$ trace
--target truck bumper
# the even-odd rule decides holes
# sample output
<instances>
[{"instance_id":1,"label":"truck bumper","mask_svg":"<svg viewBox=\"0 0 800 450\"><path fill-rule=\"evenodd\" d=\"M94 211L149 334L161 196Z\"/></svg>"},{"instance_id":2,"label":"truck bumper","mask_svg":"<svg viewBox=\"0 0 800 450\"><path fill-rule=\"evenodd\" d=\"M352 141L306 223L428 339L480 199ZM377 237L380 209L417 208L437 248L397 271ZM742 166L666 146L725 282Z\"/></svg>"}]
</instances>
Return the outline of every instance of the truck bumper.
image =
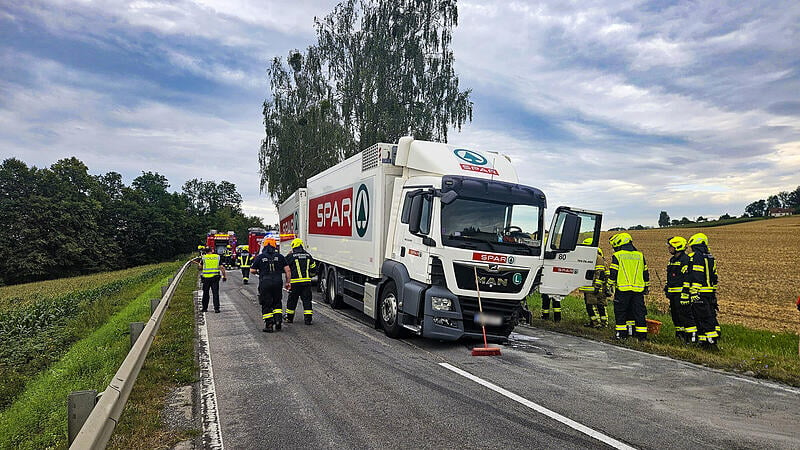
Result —
<instances>
[{"instance_id":1,"label":"truck bumper","mask_svg":"<svg viewBox=\"0 0 800 450\"><path fill-rule=\"evenodd\" d=\"M464 338L482 338L483 334L480 324L475 320L475 316L479 311L477 298L459 297L442 286L433 286L425 291L425 308L422 331L423 337L452 341ZM520 319L521 309L521 301L515 301L488 299L482 299L483 308L485 313L503 317L501 326L486 326L487 339L495 341L506 340ZM452 311L433 310L431 297L436 297L450 299L453 307Z\"/></svg>"}]
</instances>

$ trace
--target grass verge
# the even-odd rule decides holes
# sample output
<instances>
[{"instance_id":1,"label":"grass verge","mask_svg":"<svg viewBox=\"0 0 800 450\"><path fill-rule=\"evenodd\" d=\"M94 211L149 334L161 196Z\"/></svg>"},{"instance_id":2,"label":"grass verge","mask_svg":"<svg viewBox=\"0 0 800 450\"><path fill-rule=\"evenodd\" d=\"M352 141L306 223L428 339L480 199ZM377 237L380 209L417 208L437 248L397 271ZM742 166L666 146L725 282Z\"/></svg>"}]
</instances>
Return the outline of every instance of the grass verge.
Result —
<instances>
[{"instance_id":1,"label":"grass verge","mask_svg":"<svg viewBox=\"0 0 800 450\"><path fill-rule=\"evenodd\" d=\"M130 349L129 322L146 321L150 314L149 298L161 297L160 287L169 278L165 276L145 290L110 318L103 325L86 337L73 345L58 362L32 379L13 404L0 413L0 448L30 449L53 448L67 448L67 432L66 401L69 393L77 390L94 389L100 392L105 389Z\"/></svg>"},{"instance_id":2,"label":"grass verge","mask_svg":"<svg viewBox=\"0 0 800 450\"><path fill-rule=\"evenodd\" d=\"M648 318L663 322L658 335L649 334L647 342L641 343L632 338L621 342L613 341L614 327L613 301L607 306L610 328L602 329L587 328L582 325L588 321L583 297L567 296L562 303L562 321L558 323L541 319L541 298L537 293L528 297L528 304L533 316L532 326L589 338L647 352L666 356L707 366L765 379L773 380L800 387L800 358L798 354L798 335L791 333L781 333L753 329L738 325L721 323L723 336L716 350L706 350L694 345L686 346L681 344L674 335L675 329L669 314L648 304Z\"/></svg>"},{"instance_id":3,"label":"grass verge","mask_svg":"<svg viewBox=\"0 0 800 450\"><path fill-rule=\"evenodd\" d=\"M193 437L201 433L201 429L185 430L170 429L162 417L166 399L171 391L178 387L197 382L198 367L194 355L194 325L193 292L196 288L196 270L190 266L180 282L152 345L118 425L108 445L108 449L153 448L169 448L179 442Z\"/></svg>"}]
</instances>

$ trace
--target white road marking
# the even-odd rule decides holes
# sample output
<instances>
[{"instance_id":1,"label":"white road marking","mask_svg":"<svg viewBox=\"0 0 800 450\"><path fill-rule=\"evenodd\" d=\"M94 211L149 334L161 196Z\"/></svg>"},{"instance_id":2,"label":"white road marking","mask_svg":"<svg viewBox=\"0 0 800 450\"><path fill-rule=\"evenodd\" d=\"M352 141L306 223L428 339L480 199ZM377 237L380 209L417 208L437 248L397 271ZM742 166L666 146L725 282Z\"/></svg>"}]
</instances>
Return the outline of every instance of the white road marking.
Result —
<instances>
[{"instance_id":1,"label":"white road marking","mask_svg":"<svg viewBox=\"0 0 800 450\"><path fill-rule=\"evenodd\" d=\"M439 365L447 369L473 381L486 387L504 396L568 426L580 432L607 444L617 449L634 450L635 448L579 423L520 396L472 374L447 363L439 363Z\"/></svg>"},{"instance_id":2,"label":"white road marking","mask_svg":"<svg viewBox=\"0 0 800 450\"><path fill-rule=\"evenodd\" d=\"M204 313L200 313L200 318L198 326L199 344L199 360L201 376L200 382L201 396L201 415L203 424L204 436L203 440L205 448L224 450L219 417L209 342L208 332ZM195 299L199 299L198 295Z\"/></svg>"}]
</instances>

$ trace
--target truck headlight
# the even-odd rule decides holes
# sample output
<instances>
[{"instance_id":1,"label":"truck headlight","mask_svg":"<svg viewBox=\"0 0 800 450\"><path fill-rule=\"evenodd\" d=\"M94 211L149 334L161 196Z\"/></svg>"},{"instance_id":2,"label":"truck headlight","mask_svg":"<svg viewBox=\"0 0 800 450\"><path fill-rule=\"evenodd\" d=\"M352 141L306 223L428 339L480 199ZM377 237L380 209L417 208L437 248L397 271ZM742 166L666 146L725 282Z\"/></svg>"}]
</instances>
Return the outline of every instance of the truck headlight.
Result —
<instances>
[{"instance_id":1,"label":"truck headlight","mask_svg":"<svg viewBox=\"0 0 800 450\"><path fill-rule=\"evenodd\" d=\"M453 303L451 299L447 298L432 296L431 299L432 305L432 309L438 311L454 311Z\"/></svg>"}]
</instances>

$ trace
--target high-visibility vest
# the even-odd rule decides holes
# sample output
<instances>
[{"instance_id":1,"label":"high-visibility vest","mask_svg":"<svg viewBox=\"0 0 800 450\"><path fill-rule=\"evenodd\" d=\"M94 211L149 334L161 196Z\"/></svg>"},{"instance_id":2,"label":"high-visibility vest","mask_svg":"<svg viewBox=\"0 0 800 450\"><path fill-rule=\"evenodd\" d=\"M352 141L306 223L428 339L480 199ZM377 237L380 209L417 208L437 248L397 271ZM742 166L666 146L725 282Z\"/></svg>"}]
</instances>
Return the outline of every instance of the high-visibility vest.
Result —
<instances>
[{"instance_id":1,"label":"high-visibility vest","mask_svg":"<svg viewBox=\"0 0 800 450\"><path fill-rule=\"evenodd\" d=\"M240 267L244 268L248 268L251 267L253 256L248 253L249 254L240 254L239 258L239 263Z\"/></svg>"},{"instance_id":2,"label":"high-visibility vest","mask_svg":"<svg viewBox=\"0 0 800 450\"><path fill-rule=\"evenodd\" d=\"M615 279L611 280L616 286L617 291L624 291L643 292L648 283L644 280L644 274L647 269L643 254L639 251L619 250L614 253L612 263L610 266L611 271L616 273Z\"/></svg>"},{"instance_id":3,"label":"high-visibility vest","mask_svg":"<svg viewBox=\"0 0 800 450\"><path fill-rule=\"evenodd\" d=\"M203 265L202 278L209 278L220 275L220 256L215 254L206 254L202 256Z\"/></svg>"},{"instance_id":4,"label":"high-visibility vest","mask_svg":"<svg viewBox=\"0 0 800 450\"><path fill-rule=\"evenodd\" d=\"M305 252L297 252L287 255L287 261L291 274L290 283L300 283L311 282L311 278L316 268L316 263L311 256L311 255Z\"/></svg>"}]
</instances>

